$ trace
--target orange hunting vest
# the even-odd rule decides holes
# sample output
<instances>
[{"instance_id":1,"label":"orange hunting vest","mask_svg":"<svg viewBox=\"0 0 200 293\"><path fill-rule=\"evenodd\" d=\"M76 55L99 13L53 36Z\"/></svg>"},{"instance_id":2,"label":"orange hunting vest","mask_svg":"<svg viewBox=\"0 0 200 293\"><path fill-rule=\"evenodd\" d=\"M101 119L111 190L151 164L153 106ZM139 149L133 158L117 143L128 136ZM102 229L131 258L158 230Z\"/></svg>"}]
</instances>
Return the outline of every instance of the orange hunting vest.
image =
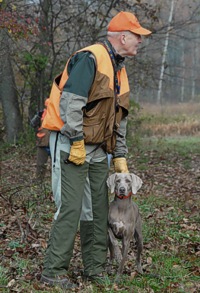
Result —
<instances>
[{"instance_id":1,"label":"orange hunting vest","mask_svg":"<svg viewBox=\"0 0 200 293\"><path fill-rule=\"evenodd\" d=\"M128 115L129 101L129 84L125 68L122 68L117 74L120 87L120 93L116 98L114 90L114 72L112 63L109 55L105 47L100 44L95 44L78 51L78 52L85 51L89 51L95 56L96 64L96 73L94 81L90 91L87 103L85 108L83 111L83 128L84 140L86 144L100 144L105 142L105 148L108 153L112 152L115 146L116 140L116 134L118 131L119 125L122 118ZM61 93L68 78L67 67L70 60L69 59L62 74L58 75L54 80L51 91L46 115L42 124L42 127L55 131L60 131L64 124L60 117L59 105ZM87 111L87 105L94 101L96 102L94 107ZM76 51L72 56L77 53Z\"/></svg>"}]
</instances>

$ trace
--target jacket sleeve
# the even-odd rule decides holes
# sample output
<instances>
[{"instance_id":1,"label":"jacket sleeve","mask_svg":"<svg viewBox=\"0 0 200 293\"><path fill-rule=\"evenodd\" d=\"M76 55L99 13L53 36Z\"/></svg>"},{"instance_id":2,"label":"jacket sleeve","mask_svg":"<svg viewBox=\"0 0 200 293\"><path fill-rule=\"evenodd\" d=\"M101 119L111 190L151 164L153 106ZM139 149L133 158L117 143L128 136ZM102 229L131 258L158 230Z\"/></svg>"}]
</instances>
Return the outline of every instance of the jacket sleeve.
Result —
<instances>
[{"instance_id":1,"label":"jacket sleeve","mask_svg":"<svg viewBox=\"0 0 200 293\"><path fill-rule=\"evenodd\" d=\"M94 57L88 52L81 52L73 56L69 63L68 70L69 77L65 85L60 101L60 116L65 125L61 128L61 133L67 136L71 141L71 142L83 139L83 112L82 110L86 105L89 93L91 87L95 76L96 70Z\"/></svg>"},{"instance_id":2,"label":"jacket sleeve","mask_svg":"<svg viewBox=\"0 0 200 293\"><path fill-rule=\"evenodd\" d=\"M126 117L121 120L119 129L120 137L118 134L116 137L116 144L115 148L113 152L113 158L120 157L126 157L127 152L128 154L128 149L126 143L126 139L127 121L127 117Z\"/></svg>"}]
</instances>

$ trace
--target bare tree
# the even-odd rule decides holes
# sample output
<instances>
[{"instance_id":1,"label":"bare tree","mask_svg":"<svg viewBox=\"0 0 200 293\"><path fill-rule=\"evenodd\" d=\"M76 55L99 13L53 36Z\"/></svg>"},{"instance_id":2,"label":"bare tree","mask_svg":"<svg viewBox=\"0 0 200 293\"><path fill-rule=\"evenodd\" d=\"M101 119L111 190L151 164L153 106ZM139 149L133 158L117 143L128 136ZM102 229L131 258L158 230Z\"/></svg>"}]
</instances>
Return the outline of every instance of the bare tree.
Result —
<instances>
[{"instance_id":1,"label":"bare tree","mask_svg":"<svg viewBox=\"0 0 200 293\"><path fill-rule=\"evenodd\" d=\"M167 51L168 50L169 36L171 28L172 17L173 15L174 8L174 4L175 0L171 0L170 8L170 12L168 22L168 26L166 34L164 47L163 52L161 65L159 81L158 88L157 99L157 103L160 104L161 102L161 97L162 85L164 72L166 59Z\"/></svg>"},{"instance_id":2,"label":"bare tree","mask_svg":"<svg viewBox=\"0 0 200 293\"><path fill-rule=\"evenodd\" d=\"M17 88L16 86L14 74L12 67L10 51L9 42L9 38L7 33L4 29L0 31L0 41L1 45L0 58L0 77L1 75L0 82L0 98L1 98L4 117L4 122L5 124L7 141L10 143L16 143L19 137L19 136L23 129L22 123L22 119L19 108Z\"/></svg>"},{"instance_id":3,"label":"bare tree","mask_svg":"<svg viewBox=\"0 0 200 293\"><path fill-rule=\"evenodd\" d=\"M200 5L195 1L190 4L185 0L171 0L171 9L170 18L166 13L169 4L164 1L159 1L131 0L38 0L20 0L16 1L4 0L10 13L5 23L9 24L9 28L14 15L16 21L9 32L9 42L12 42L12 53L8 58L10 66L17 81L17 89L13 79L12 82L17 94L16 104L16 111L21 111L21 116L24 120L23 109L28 109L28 116L31 117L36 111L41 109L49 93L53 77L62 71L69 56L78 49L105 38L107 25L111 17L119 11L124 10L134 12L142 24L153 31L152 36L144 41L136 58L125 60L133 95L139 102L147 99L154 102L159 100L167 101L168 97L181 100L181 95L186 97L186 89L190 88L190 91L195 97L198 93L198 65L196 61L191 67L191 33L188 28L192 23L195 28L198 24ZM6 10L5 6L0 11L0 27L3 28L1 11ZM184 8L180 17L180 7L184 2ZM197 40L196 47L197 56L199 44ZM16 26L20 28L16 34ZM177 45L173 49L173 41ZM173 13L174 18L170 19Z\"/></svg>"}]
</instances>

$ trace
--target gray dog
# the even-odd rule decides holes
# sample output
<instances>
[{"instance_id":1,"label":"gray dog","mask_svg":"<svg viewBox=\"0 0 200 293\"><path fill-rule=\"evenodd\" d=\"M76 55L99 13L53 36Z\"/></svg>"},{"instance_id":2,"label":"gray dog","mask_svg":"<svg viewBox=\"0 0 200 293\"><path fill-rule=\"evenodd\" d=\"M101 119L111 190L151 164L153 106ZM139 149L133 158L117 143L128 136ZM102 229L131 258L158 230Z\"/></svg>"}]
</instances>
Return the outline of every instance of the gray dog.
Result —
<instances>
[{"instance_id":1,"label":"gray dog","mask_svg":"<svg viewBox=\"0 0 200 293\"><path fill-rule=\"evenodd\" d=\"M142 181L139 177L132 173L116 173L108 177L107 184L110 189L111 189L111 193L115 192L115 198L110 204L108 221L109 223L109 230L108 228L109 239L110 261L116 259L119 264L117 275L117 279L119 278L123 271L124 266L127 256L130 245L131 240L135 239L137 250L136 259L137 271L142 274L141 257L141 253L143 249L142 228L141 216L140 216L138 207L132 200L132 194L136 194L142 185ZM119 246L118 239L122 240L122 252Z\"/></svg>"}]
</instances>

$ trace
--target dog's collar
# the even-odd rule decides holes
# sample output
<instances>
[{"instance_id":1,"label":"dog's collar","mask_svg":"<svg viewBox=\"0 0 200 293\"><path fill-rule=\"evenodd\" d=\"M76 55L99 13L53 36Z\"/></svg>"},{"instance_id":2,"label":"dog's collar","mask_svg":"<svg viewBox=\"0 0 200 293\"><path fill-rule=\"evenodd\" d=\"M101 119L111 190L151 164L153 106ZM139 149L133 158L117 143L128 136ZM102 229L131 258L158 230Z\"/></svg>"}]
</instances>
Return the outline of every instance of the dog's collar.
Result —
<instances>
[{"instance_id":1,"label":"dog's collar","mask_svg":"<svg viewBox=\"0 0 200 293\"><path fill-rule=\"evenodd\" d=\"M129 192L129 194L125 196L126 195L120 195L116 193L114 194L120 199L125 199L129 198L132 194L132 192Z\"/></svg>"}]
</instances>

